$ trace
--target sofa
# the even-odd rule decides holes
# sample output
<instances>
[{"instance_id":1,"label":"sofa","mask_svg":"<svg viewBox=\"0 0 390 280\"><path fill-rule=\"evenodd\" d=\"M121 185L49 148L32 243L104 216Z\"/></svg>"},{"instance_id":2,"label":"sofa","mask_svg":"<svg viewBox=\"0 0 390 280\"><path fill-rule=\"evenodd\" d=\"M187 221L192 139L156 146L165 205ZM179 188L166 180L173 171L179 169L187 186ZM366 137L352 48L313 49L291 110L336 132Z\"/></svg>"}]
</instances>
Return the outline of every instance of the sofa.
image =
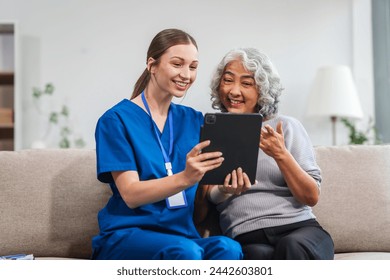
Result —
<instances>
[{"instance_id":1,"label":"sofa","mask_svg":"<svg viewBox=\"0 0 390 280\"><path fill-rule=\"evenodd\" d=\"M96 179L96 166L95 151L91 149L32 149L17 151L0 151L0 256L18 254L33 254L36 259L89 259L91 255L91 238L98 233L97 213L105 205L111 194L110 188ZM315 147L318 162L323 174L323 180L320 201L313 209L319 221L332 236L335 244L335 259L390 259L390 145L376 146L347 146ZM199 231L205 236L218 234L218 215L211 210L207 217L198 224Z\"/></svg>"}]
</instances>

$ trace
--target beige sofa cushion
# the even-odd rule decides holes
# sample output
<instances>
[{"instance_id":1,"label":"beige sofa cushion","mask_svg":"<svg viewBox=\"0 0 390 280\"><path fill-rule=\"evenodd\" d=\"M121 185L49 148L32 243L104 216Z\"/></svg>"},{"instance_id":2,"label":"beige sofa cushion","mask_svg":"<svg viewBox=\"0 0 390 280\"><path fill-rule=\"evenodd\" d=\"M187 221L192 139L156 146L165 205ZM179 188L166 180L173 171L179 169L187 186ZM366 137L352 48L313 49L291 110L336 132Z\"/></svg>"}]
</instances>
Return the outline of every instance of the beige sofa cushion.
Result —
<instances>
[{"instance_id":1,"label":"beige sofa cushion","mask_svg":"<svg viewBox=\"0 0 390 280\"><path fill-rule=\"evenodd\" d=\"M1 152L0 157L0 245L0 255L23 253L33 254L38 257L58 257L89 258L91 254L91 237L98 233L97 214L107 201L111 192L107 186L96 180L95 152L91 150L57 149L59 150L25 150L18 152Z\"/></svg>"},{"instance_id":2,"label":"beige sofa cushion","mask_svg":"<svg viewBox=\"0 0 390 280\"><path fill-rule=\"evenodd\" d=\"M334 240L336 253L344 252L375 251L390 251L390 145L376 146L360 146L330 147L316 147L317 161L322 170L323 180L320 200L313 210L322 226L331 234Z\"/></svg>"}]
</instances>

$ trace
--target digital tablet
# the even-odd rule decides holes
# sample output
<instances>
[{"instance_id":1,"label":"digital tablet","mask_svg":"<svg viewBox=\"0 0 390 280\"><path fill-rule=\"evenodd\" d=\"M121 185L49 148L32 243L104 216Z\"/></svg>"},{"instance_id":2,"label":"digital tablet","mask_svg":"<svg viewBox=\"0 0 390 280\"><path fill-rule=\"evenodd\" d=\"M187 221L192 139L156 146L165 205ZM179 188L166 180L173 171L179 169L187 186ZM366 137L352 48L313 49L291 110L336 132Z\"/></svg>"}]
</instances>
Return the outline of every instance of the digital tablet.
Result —
<instances>
[{"instance_id":1,"label":"digital tablet","mask_svg":"<svg viewBox=\"0 0 390 280\"><path fill-rule=\"evenodd\" d=\"M201 151L206 152L219 151L223 153L224 160L221 166L206 173L199 184L202 185L223 185L226 176L240 166L248 176L252 184L255 183L260 136L262 121L262 115L257 113L249 114L221 113L206 113L204 117L204 123L201 129L200 141L211 140L210 145Z\"/></svg>"}]
</instances>

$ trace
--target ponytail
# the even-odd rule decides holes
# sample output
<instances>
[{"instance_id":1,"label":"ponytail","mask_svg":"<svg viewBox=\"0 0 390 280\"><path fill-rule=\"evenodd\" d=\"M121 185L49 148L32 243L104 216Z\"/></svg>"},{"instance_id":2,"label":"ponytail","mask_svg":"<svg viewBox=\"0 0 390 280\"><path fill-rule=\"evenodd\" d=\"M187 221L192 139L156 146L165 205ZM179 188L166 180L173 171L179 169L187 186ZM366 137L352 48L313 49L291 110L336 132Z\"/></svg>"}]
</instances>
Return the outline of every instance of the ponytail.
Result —
<instances>
[{"instance_id":1,"label":"ponytail","mask_svg":"<svg viewBox=\"0 0 390 280\"><path fill-rule=\"evenodd\" d=\"M150 79L150 72L147 70L149 69L145 69L141 76L138 79L134 87L134 89L132 95L130 99L133 99L142 93L142 92L146 87Z\"/></svg>"}]
</instances>

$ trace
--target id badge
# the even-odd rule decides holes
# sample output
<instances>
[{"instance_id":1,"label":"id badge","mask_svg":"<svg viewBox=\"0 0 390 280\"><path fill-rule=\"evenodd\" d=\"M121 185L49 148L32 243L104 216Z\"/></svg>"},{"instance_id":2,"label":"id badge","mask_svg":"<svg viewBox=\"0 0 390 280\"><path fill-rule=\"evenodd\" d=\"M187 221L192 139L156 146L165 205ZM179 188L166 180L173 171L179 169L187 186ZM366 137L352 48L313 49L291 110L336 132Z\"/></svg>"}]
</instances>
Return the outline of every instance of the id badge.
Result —
<instances>
[{"instance_id":1,"label":"id badge","mask_svg":"<svg viewBox=\"0 0 390 280\"><path fill-rule=\"evenodd\" d=\"M167 208L170 209L182 208L187 206L187 202L185 192L183 191L180 192L167 198L166 199ZM174 175L173 174L172 170L172 166L170 162L166 162L165 165L167 171L167 175L170 176Z\"/></svg>"},{"instance_id":2,"label":"id badge","mask_svg":"<svg viewBox=\"0 0 390 280\"><path fill-rule=\"evenodd\" d=\"M185 193L186 192L182 191L178 193L167 198L166 197L167 208L170 209L182 208L187 206L187 202Z\"/></svg>"}]
</instances>

